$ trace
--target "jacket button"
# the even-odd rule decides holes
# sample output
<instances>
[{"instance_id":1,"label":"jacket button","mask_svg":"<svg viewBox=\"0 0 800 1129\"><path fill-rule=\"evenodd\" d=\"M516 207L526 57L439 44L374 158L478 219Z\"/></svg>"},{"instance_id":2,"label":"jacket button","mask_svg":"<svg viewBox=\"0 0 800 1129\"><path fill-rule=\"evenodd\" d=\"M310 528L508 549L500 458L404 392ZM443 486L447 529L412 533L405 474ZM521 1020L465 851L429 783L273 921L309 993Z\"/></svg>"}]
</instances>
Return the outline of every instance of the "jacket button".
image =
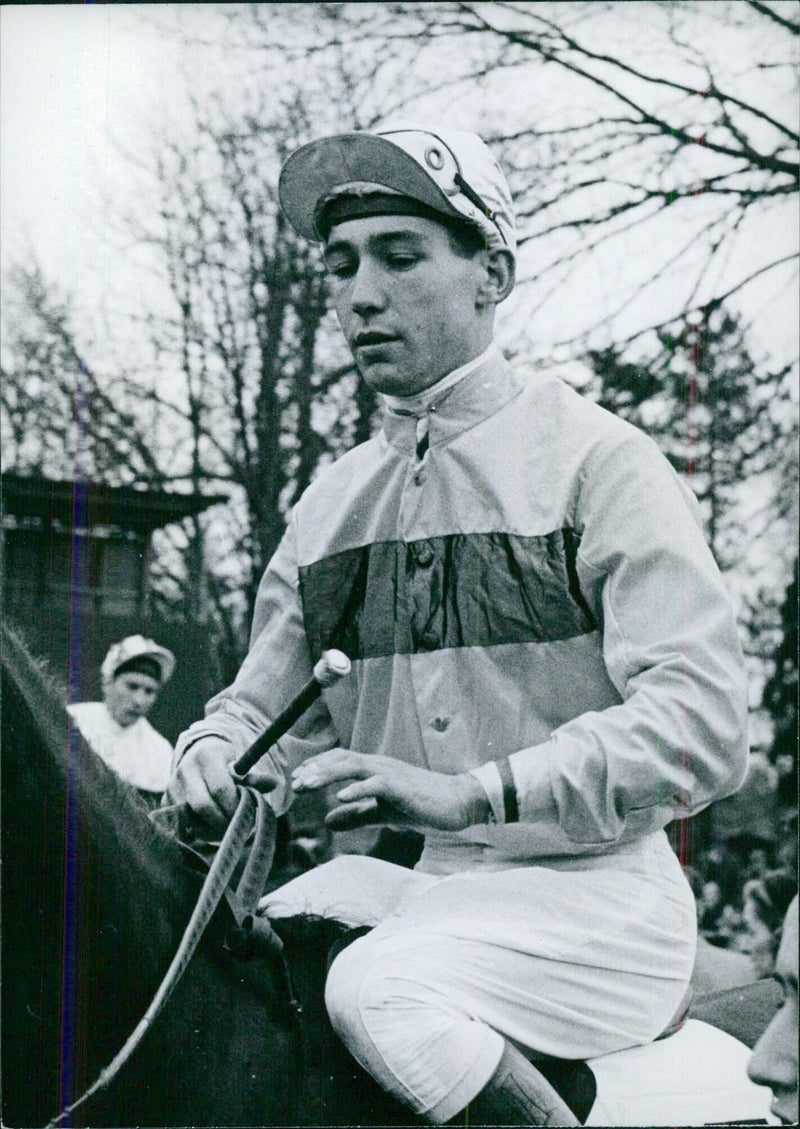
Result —
<instances>
[{"instance_id":1,"label":"jacket button","mask_svg":"<svg viewBox=\"0 0 800 1129\"><path fill-rule=\"evenodd\" d=\"M440 644L439 634L433 630L425 630L419 638L419 645L421 650L428 651L432 651L438 648Z\"/></svg>"},{"instance_id":2,"label":"jacket button","mask_svg":"<svg viewBox=\"0 0 800 1129\"><path fill-rule=\"evenodd\" d=\"M434 718L430 721L430 725L435 731L440 733L446 731L450 723L450 718L446 716L440 716Z\"/></svg>"},{"instance_id":3,"label":"jacket button","mask_svg":"<svg viewBox=\"0 0 800 1129\"><path fill-rule=\"evenodd\" d=\"M413 552L414 559L418 566L425 568L429 567L433 562L435 558L435 553L433 548L428 541L422 541L414 544L412 552Z\"/></svg>"}]
</instances>

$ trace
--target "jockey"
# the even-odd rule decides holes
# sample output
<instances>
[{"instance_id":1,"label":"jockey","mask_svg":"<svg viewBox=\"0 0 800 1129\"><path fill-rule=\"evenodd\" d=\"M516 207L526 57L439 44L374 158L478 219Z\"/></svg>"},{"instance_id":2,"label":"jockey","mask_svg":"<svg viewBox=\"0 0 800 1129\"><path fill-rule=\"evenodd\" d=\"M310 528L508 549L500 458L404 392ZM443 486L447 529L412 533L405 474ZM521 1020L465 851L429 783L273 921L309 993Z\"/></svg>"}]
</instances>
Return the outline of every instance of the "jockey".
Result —
<instances>
[{"instance_id":1,"label":"jockey","mask_svg":"<svg viewBox=\"0 0 800 1129\"><path fill-rule=\"evenodd\" d=\"M301 498L259 588L249 653L236 679L179 740L168 798L214 824L230 818L237 800L230 766L308 678L322 650L338 647L353 660L353 672L329 691L247 778L265 788L279 814L299 791L319 791L332 798L327 823L334 831L374 823L422 830L425 848L413 872L376 859L344 855L299 877L266 899L270 916L308 911L374 927L334 958L325 997L333 1025L357 1060L389 1091L433 1124L571 1125L577 1122L534 1063L536 1054L577 1060L648 1042L665 1030L688 988L697 931L693 897L663 828L739 788L745 772L747 696L742 656L725 588L701 533L695 500L648 437L585 399L548 372L524 375L493 344L495 310L514 285L516 249L513 206L505 177L481 139L459 131L410 126L380 133L352 133L318 139L289 156L278 185L283 211L299 234L322 245L338 320L363 380L384 398L382 431L323 471Z\"/></svg>"},{"instance_id":2,"label":"jockey","mask_svg":"<svg viewBox=\"0 0 800 1129\"><path fill-rule=\"evenodd\" d=\"M66 708L89 746L124 780L134 786L151 805L159 801L170 778L173 750L169 742L153 728L147 718L161 690L174 671L175 657L169 650L138 634L124 638L111 646L101 665L103 701L72 704Z\"/></svg>"}]
</instances>

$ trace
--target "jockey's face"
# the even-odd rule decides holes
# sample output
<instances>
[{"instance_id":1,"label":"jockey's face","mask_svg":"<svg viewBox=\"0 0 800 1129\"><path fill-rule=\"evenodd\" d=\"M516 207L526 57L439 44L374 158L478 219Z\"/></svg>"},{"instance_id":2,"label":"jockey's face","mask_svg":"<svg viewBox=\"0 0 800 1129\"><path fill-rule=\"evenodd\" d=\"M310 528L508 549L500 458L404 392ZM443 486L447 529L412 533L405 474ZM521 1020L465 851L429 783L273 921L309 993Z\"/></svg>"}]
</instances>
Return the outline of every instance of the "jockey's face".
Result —
<instances>
[{"instance_id":1,"label":"jockey's face","mask_svg":"<svg viewBox=\"0 0 800 1129\"><path fill-rule=\"evenodd\" d=\"M794 897L785 918L780 948L777 956L774 975L784 990L784 1002L755 1046L748 1068L748 1074L755 1083L771 1087L774 1095L772 1111L785 1124L797 1124L798 1117L798 898Z\"/></svg>"},{"instance_id":2,"label":"jockey's face","mask_svg":"<svg viewBox=\"0 0 800 1129\"><path fill-rule=\"evenodd\" d=\"M115 721L124 728L133 724L141 717L145 717L149 712L156 698L160 686L156 679L145 673L129 671L121 674L105 687L104 692L105 701L108 709Z\"/></svg>"},{"instance_id":3,"label":"jockey's face","mask_svg":"<svg viewBox=\"0 0 800 1129\"><path fill-rule=\"evenodd\" d=\"M457 251L445 226L423 217L387 215L356 218L334 225L324 251L337 317L364 381L377 391L400 396L416 394L480 354L491 342L494 305L505 296L510 264L504 259L499 265L504 278L499 287L494 276L497 254L478 250L471 256Z\"/></svg>"}]
</instances>

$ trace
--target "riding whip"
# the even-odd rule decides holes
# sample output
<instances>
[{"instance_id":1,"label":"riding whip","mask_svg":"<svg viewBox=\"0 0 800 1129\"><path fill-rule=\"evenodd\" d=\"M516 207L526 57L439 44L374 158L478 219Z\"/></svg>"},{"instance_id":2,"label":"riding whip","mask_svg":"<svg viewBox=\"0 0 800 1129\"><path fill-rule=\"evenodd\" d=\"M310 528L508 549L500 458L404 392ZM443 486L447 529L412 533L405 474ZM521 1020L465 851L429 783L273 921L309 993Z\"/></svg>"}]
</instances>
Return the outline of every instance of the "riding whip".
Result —
<instances>
[{"instance_id":1,"label":"riding whip","mask_svg":"<svg viewBox=\"0 0 800 1129\"><path fill-rule=\"evenodd\" d=\"M314 668L313 676L286 708L234 763L233 770L238 776L244 776L254 765L291 727L309 708L320 695L322 690L332 685L342 677L348 674L351 668L350 661L344 653L338 650L333 649L324 652Z\"/></svg>"}]
</instances>

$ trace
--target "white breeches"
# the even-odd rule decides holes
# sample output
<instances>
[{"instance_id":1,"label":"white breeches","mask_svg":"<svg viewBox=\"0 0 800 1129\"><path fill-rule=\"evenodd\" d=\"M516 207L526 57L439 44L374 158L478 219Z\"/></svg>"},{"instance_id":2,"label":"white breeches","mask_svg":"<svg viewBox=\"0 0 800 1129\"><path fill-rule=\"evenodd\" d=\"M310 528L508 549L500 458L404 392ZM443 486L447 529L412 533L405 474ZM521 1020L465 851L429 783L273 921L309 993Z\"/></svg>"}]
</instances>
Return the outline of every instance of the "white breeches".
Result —
<instances>
[{"instance_id":1,"label":"white breeches","mask_svg":"<svg viewBox=\"0 0 800 1129\"><path fill-rule=\"evenodd\" d=\"M499 871L474 871L441 877L411 871L371 858L345 855L296 879L264 899L261 906L272 918L306 911L355 924L377 924L371 932L352 943L334 960L327 980L326 1003L333 1026L358 1061L388 1091L434 1123L443 1123L464 1108L483 1088L497 1068L505 1038L525 1049L565 1058L589 1058L653 1040L670 1021L688 985L694 959L696 914L691 891L664 836L654 836L631 852L587 861L585 870L531 866Z\"/></svg>"}]
</instances>

